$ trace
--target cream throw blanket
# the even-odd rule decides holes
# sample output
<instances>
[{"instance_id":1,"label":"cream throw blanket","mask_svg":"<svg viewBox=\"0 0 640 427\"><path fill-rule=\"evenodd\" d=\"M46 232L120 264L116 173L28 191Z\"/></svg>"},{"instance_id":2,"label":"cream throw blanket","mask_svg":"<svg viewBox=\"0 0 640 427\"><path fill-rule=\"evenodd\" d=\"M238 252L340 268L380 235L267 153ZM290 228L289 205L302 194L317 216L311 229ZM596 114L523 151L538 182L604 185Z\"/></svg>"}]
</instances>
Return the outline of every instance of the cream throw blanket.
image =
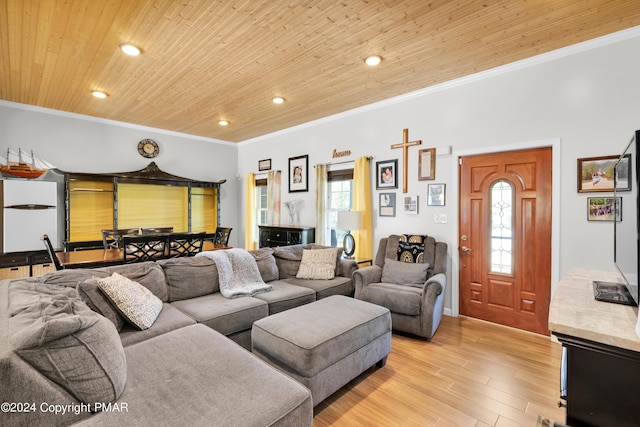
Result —
<instances>
[{"instance_id":1,"label":"cream throw blanket","mask_svg":"<svg viewBox=\"0 0 640 427\"><path fill-rule=\"evenodd\" d=\"M234 298L246 296L251 296L261 292L271 291L272 287L263 281L256 262L252 255L245 250L237 248L232 249L200 252L195 256L203 256L212 259L216 265L219 277L220 291L223 296L227 298Z\"/></svg>"}]
</instances>

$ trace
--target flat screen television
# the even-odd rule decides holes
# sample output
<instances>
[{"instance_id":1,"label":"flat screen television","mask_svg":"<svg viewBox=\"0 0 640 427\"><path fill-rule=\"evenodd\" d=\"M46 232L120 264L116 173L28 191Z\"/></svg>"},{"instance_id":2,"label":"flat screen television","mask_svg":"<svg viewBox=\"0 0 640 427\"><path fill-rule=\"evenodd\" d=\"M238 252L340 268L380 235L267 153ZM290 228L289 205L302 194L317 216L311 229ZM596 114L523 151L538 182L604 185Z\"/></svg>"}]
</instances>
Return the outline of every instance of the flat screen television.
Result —
<instances>
[{"instance_id":1,"label":"flat screen television","mask_svg":"<svg viewBox=\"0 0 640 427\"><path fill-rule=\"evenodd\" d=\"M614 179L614 195L616 202L616 208L621 211L615 215L614 224L614 262L624 280L624 287L622 291L630 301L625 302L630 305L638 305L640 297L639 296L638 277L640 265L639 255L640 241L639 237L640 223L640 201L638 197L640 186L640 177L638 168L639 162L639 155L638 144L640 144L640 129L633 136L616 163ZM612 301L624 303L623 301Z\"/></svg>"}]
</instances>

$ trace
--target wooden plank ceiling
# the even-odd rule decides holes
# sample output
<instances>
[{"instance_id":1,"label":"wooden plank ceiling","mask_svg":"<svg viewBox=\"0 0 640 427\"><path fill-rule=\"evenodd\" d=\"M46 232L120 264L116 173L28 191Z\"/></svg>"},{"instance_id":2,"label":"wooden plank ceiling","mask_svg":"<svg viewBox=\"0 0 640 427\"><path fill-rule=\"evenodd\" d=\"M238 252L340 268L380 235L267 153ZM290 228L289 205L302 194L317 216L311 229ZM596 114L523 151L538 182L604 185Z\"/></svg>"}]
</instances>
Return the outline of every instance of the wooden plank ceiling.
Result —
<instances>
[{"instance_id":1,"label":"wooden plank ceiling","mask_svg":"<svg viewBox=\"0 0 640 427\"><path fill-rule=\"evenodd\" d=\"M507 1L443 0L287 0L0 0L0 99L236 142L248 139L584 41L640 24L640 2L636 0L511 0ZM132 42L144 51L139 57L124 56L117 47L123 42ZM384 61L376 68L367 67L362 60L371 54L380 54ZM92 89L104 90L110 97L101 101L90 95ZM286 98L284 105L274 105L270 100L276 95ZM231 122L226 128L216 123L223 118Z\"/></svg>"}]
</instances>

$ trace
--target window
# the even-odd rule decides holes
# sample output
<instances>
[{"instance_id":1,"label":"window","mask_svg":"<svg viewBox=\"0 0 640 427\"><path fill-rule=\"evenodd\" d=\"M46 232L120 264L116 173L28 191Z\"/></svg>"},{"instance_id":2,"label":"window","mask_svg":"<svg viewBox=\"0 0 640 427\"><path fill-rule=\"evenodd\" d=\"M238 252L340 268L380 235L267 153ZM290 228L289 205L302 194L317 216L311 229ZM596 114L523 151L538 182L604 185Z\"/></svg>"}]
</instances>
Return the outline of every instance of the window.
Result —
<instances>
[{"instance_id":1,"label":"window","mask_svg":"<svg viewBox=\"0 0 640 427\"><path fill-rule=\"evenodd\" d=\"M341 246L347 231L347 230L337 230L337 212L339 211L352 209L353 191L353 168L348 170L328 171L328 195L329 199L328 208L328 220L331 231L331 246Z\"/></svg>"},{"instance_id":2,"label":"window","mask_svg":"<svg viewBox=\"0 0 640 427\"><path fill-rule=\"evenodd\" d=\"M267 179L256 180L255 204L256 210L256 225L267 225L268 206L267 197ZM258 230L256 227L255 235L258 235Z\"/></svg>"},{"instance_id":3,"label":"window","mask_svg":"<svg viewBox=\"0 0 640 427\"><path fill-rule=\"evenodd\" d=\"M494 183L491 187L491 258L490 272L511 274L513 263L512 237L513 224L513 186L507 181L501 180Z\"/></svg>"}]
</instances>

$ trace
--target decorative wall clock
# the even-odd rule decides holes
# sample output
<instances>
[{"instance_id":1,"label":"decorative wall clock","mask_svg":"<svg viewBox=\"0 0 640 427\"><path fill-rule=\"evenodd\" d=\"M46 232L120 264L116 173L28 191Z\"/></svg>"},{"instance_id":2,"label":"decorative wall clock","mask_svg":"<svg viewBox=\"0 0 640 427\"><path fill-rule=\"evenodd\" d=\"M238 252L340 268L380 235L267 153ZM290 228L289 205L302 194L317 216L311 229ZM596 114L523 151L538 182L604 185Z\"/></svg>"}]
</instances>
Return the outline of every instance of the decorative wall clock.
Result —
<instances>
[{"instance_id":1,"label":"decorative wall clock","mask_svg":"<svg viewBox=\"0 0 640 427\"><path fill-rule=\"evenodd\" d=\"M159 153L159 146L154 140L150 139L142 139L138 144L137 148L140 155L146 158L152 158L156 157Z\"/></svg>"}]
</instances>

